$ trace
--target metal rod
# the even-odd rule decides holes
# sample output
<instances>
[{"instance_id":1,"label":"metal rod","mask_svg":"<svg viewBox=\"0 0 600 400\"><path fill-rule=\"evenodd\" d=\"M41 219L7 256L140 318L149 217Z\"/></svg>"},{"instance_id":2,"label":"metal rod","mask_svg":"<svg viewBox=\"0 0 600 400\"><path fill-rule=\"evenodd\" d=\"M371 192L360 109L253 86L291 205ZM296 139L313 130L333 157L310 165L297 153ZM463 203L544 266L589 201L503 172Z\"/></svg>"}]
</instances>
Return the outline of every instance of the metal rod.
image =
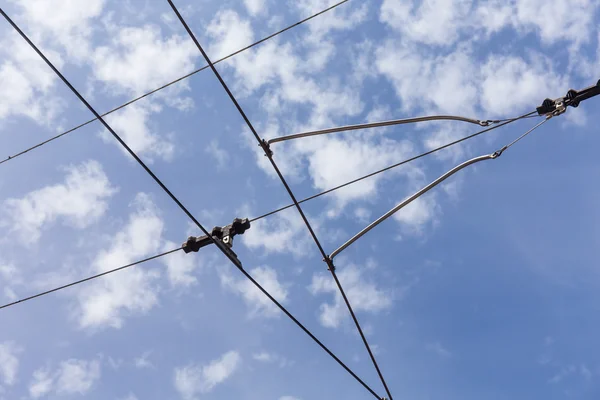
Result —
<instances>
[{"instance_id":1,"label":"metal rod","mask_svg":"<svg viewBox=\"0 0 600 400\"><path fill-rule=\"evenodd\" d=\"M267 143L269 144L306 137L332 133L339 132L363 129L413 123L440 120L451 120L465 122L475 124L481 126L487 126L494 121L484 121L457 116L439 115L435 116L430 116L401 119L354 125L345 126L306 132L283 136L271 139Z\"/></svg>"},{"instance_id":2,"label":"metal rod","mask_svg":"<svg viewBox=\"0 0 600 400\"><path fill-rule=\"evenodd\" d=\"M341 252L372 229L398 211L413 201L457 172L468 166L478 162L497 158L499 155L497 152L492 154L480 156L469 160L455 167L444 174L403 201L359 232L337 249L330 254L329 258L332 259Z\"/></svg>"}]
</instances>

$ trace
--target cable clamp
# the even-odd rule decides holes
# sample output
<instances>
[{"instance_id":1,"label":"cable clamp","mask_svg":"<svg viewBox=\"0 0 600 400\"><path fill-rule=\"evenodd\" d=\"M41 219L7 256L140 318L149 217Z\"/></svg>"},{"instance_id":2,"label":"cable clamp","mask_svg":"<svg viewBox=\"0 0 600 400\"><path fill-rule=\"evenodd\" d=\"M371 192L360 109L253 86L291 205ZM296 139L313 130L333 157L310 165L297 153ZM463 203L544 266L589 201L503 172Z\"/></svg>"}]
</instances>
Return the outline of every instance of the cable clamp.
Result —
<instances>
[{"instance_id":1,"label":"cable clamp","mask_svg":"<svg viewBox=\"0 0 600 400\"><path fill-rule=\"evenodd\" d=\"M210 237L206 235L196 237L190 236L185 243L182 244L182 248L185 253L198 252L200 248L204 247L214 242L218 242L224 245L227 249L231 249L233 245L233 238L237 235L244 234L250 227L250 222L247 217L246 219L235 218L232 223L223 227L218 226L213 228Z\"/></svg>"},{"instance_id":2,"label":"cable clamp","mask_svg":"<svg viewBox=\"0 0 600 400\"><path fill-rule=\"evenodd\" d=\"M270 144L264 139L263 138L260 142L259 147L261 147L265 153L265 156L270 158L271 157L273 156L273 153L271 149L270 148Z\"/></svg>"},{"instance_id":3,"label":"cable clamp","mask_svg":"<svg viewBox=\"0 0 600 400\"><path fill-rule=\"evenodd\" d=\"M501 156L504 151L509 147L507 146L505 146L493 153L491 158L494 159L495 159Z\"/></svg>"}]
</instances>

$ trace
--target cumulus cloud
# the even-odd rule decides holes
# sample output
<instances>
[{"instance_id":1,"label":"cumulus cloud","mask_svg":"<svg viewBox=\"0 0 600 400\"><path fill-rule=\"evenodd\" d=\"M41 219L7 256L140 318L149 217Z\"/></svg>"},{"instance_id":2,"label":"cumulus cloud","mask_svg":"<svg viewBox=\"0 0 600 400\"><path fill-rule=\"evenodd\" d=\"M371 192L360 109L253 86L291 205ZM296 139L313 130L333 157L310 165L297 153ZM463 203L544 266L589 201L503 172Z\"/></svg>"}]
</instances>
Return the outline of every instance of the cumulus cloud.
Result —
<instances>
[{"instance_id":1,"label":"cumulus cloud","mask_svg":"<svg viewBox=\"0 0 600 400\"><path fill-rule=\"evenodd\" d=\"M27 117L41 125L49 125L61 111L64 105L64 101L54 94L56 86L56 76L30 47L14 32L11 32L0 39L0 55L3 60L0 64L0 92L12 94L8 96L0 96L0 129L4 120L10 117L22 116ZM47 56L51 59L57 68L61 68L63 64L63 58L57 53L51 50L46 52Z\"/></svg>"},{"instance_id":2,"label":"cumulus cloud","mask_svg":"<svg viewBox=\"0 0 600 400\"><path fill-rule=\"evenodd\" d=\"M119 134L134 152L141 156L146 156L147 160L151 162L156 157L162 158L163 160L168 161L172 159L175 147L169 135L162 135L157 131L156 127L152 126L151 117L155 114L159 113L162 109L157 105L147 102L133 104L106 117L107 121L117 134ZM127 152L104 127L101 132L101 138L106 142L116 146L131 159Z\"/></svg>"},{"instance_id":3,"label":"cumulus cloud","mask_svg":"<svg viewBox=\"0 0 600 400\"><path fill-rule=\"evenodd\" d=\"M222 286L243 298L249 309L249 318L260 317L278 317L280 313L279 309L272 303L270 299L266 296L248 280L244 278L236 278L229 274L223 273L220 277ZM275 270L267 266L255 268L249 271L256 281L277 300L283 304L287 302L288 298L288 291L285 284L280 282Z\"/></svg>"},{"instance_id":4,"label":"cumulus cloud","mask_svg":"<svg viewBox=\"0 0 600 400\"><path fill-rule=\"evenodd\" d=\"M60 44L70 57L81 60L88 56L90 49L90 39L93 32L91 21L101 15L105 4L105 0L93 0L82 2L75 0L29 0L16 2L21 9L22 15L27 22L27 26L31 29L34 39L46 41L52 45ZM52 14L52 18L47 17Z\"/></svg>"},{"instance_id":5,"label":"cumulus cloud","mask_svg":"<svg viewBox=\"0 0 600 400\"><path fill-rule=\"evenodd\" d=\"M101 374L100 362L97 360L86 361L88 360L69 359L60 363L57 369L53 371L49 368L45 367L34 371L32 379L29 386L29 393L31 397L35 399L43 397L52 392L58 395L71 395L75 394L84 395L88 393L100 378Z\"/></svg>"},{"instance_id":6,"label":"cumulus cloud","mask_svg":"<svg viewBox=\"0 0 600 400\"><path fill-rule=\"evenodd\" d=\"M392 294L387 290L379 288L375 282L367 277L359 267L355 265L346 265L342 268L338 268L338 277L348 297L355 312L376 313L391 308L393 299ZM333 279L328 274L314 274L309 290L314 296L325 294L329 294L333 295L333 301L329 303L321 303L320 308L319 319L322 325L329 328L338 328L344 320L350 316L341 295Z\"/></svg>"},{"instance_id":7,"label":"cumulus cloud","mask_svg":"<svg viewBox=\"0 0 600 400\"><path fill-rule=\"evenodd\" d=\"M214 39L209 48L209 54L212 59L216 60L232 53L252 43L254 39L254 35L249 21L242 19L234 10L220 10L207 27L207 34ZM250 3L256 4L256 0L249 0Z\"/></svg>"},{"instance_id":8,"label":"cumulus cloud","mask_svg":"<svg viewBox=\"0 0 600 400\"><path fill-rule=\"evenodd\" d=\"M259 362L267 364L275 364L280 368L284 368L294 363L293 362L282 356L278 354L270 352L262 351L263 352L256 353L252 355L253 359Z\"/></svg>"},{"instance_id":9,"label":"cumulus cloud","mask_svg":"<svg viewBox=\"0 0 600 400\"><path fill-rule=\"evenodd\" d=\"M11 341L6 341L1 343L0 344L0 380L4 385L11 386L15 384L17 380L17 376L19 365L19 356L23 349L15 343Z\"/></svg>"},{"instance_id":10,"label":"cumulus cloud","mask_svg":"<svg viewBox=\"0 0 600 400\"><path fill-rule=\"evenodd\" d=\"M241 237L241 242L247 247L252 250L264 250L267 254L274 253L290 253L297 257L305 256L311 245L311 240L304 224L301 218L295 209L288 209L266 219L260 220L252 223L252 228Z\"/></svg>"},{"instance_id":11,"label":"cumulus cloud","mask_svg":"<svg viewBox=\"0 0 600 400\"><path fill-rule=\"evenodd\" d=\"M454 43L457 39L461 29L469 18L472 0L430 0L425 2L394 0L383 0L380 12L380 20L394 28L413 41L434 45L448 45Z\"/></svg>"},{"instance_id":12,"label":"cumulus cloud","mask_svg":"<svg viewBox=\"0 0 600 400\"><path fill-rule=\"evenodd\" d=\"M197 267L198 267L197 258L184 253L185 252L177 252L165 257L161 258L161 262L167 266L167 276L172 286L180 286L187 287L197 284L197 279L193 274ZM169 251L181 245L173 242L167 241L163 247L164 251Z\"/></svg>"},{"instance_id":13,"label":"cumulus cloud","mask_svg":"<svg viewBox=\"0 0 600 400\"><path fill-rule=\"evenodd\" d=\"M432 193L429 193L418 198L394 214L393 217L396 221L400 222L404 233L411 234L420 235L424 233L426 226L432 223L435 223L440 211L440 207L436 200L436 195Z\"/></svg>"},{"instance_id":14,"label":"cumulus cloud","mask_svg":"<svg viewBox=\"0 0 600 400\"><path fill-rule=\"evenodd\" d=\"M264 15L267 10L266 5L267 7L267 0L244 0L244 4L249 14L253 16L262 15Z\"/></svg>"},{"instance_id":15,"label":"cumulus cloud","mask_svg":"<svg viewBox=\"0 0 600 400\"><path fill-rule=\"evenodd\" d=\"M94 75L97 80L101 81L109 88L115 88L133 94L138 94L155 88L181 76L183 72L191 71L194 66L194 61L198 55L197 50L187 36L173 35L164 39L159 27L151 25L139 27L122 27L114 28L115 32L111 32L113 38L110 46L102 46L95 49L92 60Z\"/></svg>"},{"instance_id":16,"label":"cumulus cloud","mask_svg":"<svg viewBox=\"0 0 600 400\"><path fill-rule=\"evenodd\" d=\"M146 313L158 303L156 280L159 276L158 272L149 268L148 264L141 268L131 268L109 276L95 282L79 292L77 308L75 315L81 328L97 328L108 327L119 328L123 325L125 317L137 313ZM156 254L161 248L161 238L164 224L155 207L148 195L139 193L132 205L134 209L126 226L120 231L115 234L112 243L108 249L100 251L93 263L93 271L98 273L130 263L144 257Z\"/></svg>"},{"instance_id":17,"label":"cumulus cloud","mask_svg":"<svg viewBox=\"0 0 600 400\"><path fill-rule=\"evenodd\" d=\"M63 183L52 185L30 192L22 198L12 198L4 201L4 212L1 217L0 224L17 233L21 240L25 243L31 243L39 240L43 230L58 221L78 229L83 229L102 218L108 207L108 199L116 192L116 188L112 187L100 164L95 161L91 160L79 165L72 165L65 168L67 174Z\"/></svg>"},{"instance_id":18,"label":"cumulus cloud","mask_svg":"<svg viewBox=\"0 0 600 400\"><path fill-rule=\"evenodd\" d=\"M231 377L235 371L239 369L242 359L238 352L234 351L229 351L219 358L205 365L196 364L192 364L174 369L174 384L176 389L184 400L193 400L198 399L201 394L205 394L212 391L217 385L221 384Z\"/></svg>"}]
</instances>

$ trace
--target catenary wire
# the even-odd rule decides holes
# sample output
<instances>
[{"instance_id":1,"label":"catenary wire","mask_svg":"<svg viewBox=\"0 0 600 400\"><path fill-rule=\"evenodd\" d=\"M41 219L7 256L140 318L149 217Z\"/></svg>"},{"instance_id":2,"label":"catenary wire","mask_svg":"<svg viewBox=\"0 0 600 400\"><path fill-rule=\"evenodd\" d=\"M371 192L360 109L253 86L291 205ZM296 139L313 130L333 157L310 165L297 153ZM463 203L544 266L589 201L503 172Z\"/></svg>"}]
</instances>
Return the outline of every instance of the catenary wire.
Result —
<instances>
[{"instance_id":1,"label":"catenary wire","mask_svg":"<svg viewBox=\"0 0 600 400\"><path fill-rule=\"evenodd\" d=\"M217 64L237 55L277 36L308 21L329 11L349 1L350 0L343 0L304 19L286 27L260 40L238 50L213 62ZM210 67L206 65L189 73L162 86L148 92L125 103L102 114L101 117L104 117L149 96L170 86L194 75ZM77 130L97 120L99 118L93 118L68 130L28 148L6 158L0 161L1 164L16 158L40 147Z\"/></svg>"},{"instance_id":2,"label":"catenary wire","mask_svg":"<svg viewBox=\"0 0 600 400\"><path fill-rule=\"evenodd\" d=\"M95 110L54 66L0 7L0 13L27 42L46 63L61 79L81 101L111 133L119 142L135 159L184 212L211 240L236 267L262 292L299 327L308 335L341 366L349 373L364 387L374 396L379 399L381 398L361 379L334 354L299 321L284 307L274 298L246 271L241 267L241 263L235 257L220 241L214 239L200 223L147 166L143 162L114 131Z\"/></svg>"},{"instance_id":3,"label":"catenary wire","mask_svg":"<svg viewBox=\"0 0 600 400\"><path fill-rule=\"evenodd\" d=\"M263 142L252 124L235 97L215 67L186 22L179 12L172 0L167 0L176 15L201 53L235 106L261 147L262 147L271 164L288 193L311 235L330 271L342 295L348 309L375 368L390 400L394 400L377 362L375 358L357 318L336 274L334 265L325 252L310 223L304 213L300 205L297 201L293 193L274 160L268 146Z\"/></svg>"},{"instance_id":4,"label":"catenary wire","mask_svg":"<svg viewBox=\"0 0 600 400\"><path fill-rule=\"evenodd\" d=\"M482 130L470 135L438 147L410 158L384 168L373 172L342 184L324 191L300 200L299 203L303 203L340 189L358 182L384 172L408 163L460 143L478 136L482 134L499 128L519 120L538 116L533 114L537 112L534 111L515 118L502 120L499 121L504 121L492 127ZM290 204L250 219L251 223L293 207L296 204Z\"/></svg>"},{"instance_id":5,"label":"catenary wire","mask_svg":"<svg viewBox=\"0 0 600 400\"><path fill-rule=\"evenodd\" d=\"M119 271L162 257L178 251L183 250L181 248L177 248L172 250L164 252L160 254L137 261L117 268L113 269L79 280L42 292L0 306L0 309L8 308L9 307L37 298L62 290L88 281L111 274L115 272Z\"/></svg>"}]
</instances>

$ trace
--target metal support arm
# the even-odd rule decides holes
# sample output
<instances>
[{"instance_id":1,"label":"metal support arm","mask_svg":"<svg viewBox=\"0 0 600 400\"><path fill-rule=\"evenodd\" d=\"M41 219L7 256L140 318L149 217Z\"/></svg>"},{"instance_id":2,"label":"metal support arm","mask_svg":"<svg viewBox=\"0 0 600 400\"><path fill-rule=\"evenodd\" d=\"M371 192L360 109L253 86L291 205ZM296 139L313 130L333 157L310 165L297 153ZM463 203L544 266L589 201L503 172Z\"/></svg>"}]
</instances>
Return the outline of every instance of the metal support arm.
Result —
<instances>
[{"instance_id":1,"label":"metal support arm","mask_svg":"<svg viewBox=\"0 0 600 400\"><path fill-rule=\"evenodd\" d=\"M337 255L382 222L407 205L457 172L469 166L478 162L497 158L502 152L496 152L492 154L480 156L469 160L455 167L444 174L403 201L359 232L337 249L330 254L329 258L332 260Z\"/></svg>"},{"instance_id":2,"label":"metal support arm","mask_svg":"<svg viewBox=\"0 0 600 400\"><path fill-rule=\"evenodd\" d=\"M271 139L266 142L267 145L274 143L306 137L326 134L338 132L388 126L422 122L441 120L449 120L465 122L485 127L498 121L488 120L484 121L458 116L439 115L437 116L430 116L410 118L361 124L344 126L306 132L282 136Z\"/></svg>"}]
</instances>

